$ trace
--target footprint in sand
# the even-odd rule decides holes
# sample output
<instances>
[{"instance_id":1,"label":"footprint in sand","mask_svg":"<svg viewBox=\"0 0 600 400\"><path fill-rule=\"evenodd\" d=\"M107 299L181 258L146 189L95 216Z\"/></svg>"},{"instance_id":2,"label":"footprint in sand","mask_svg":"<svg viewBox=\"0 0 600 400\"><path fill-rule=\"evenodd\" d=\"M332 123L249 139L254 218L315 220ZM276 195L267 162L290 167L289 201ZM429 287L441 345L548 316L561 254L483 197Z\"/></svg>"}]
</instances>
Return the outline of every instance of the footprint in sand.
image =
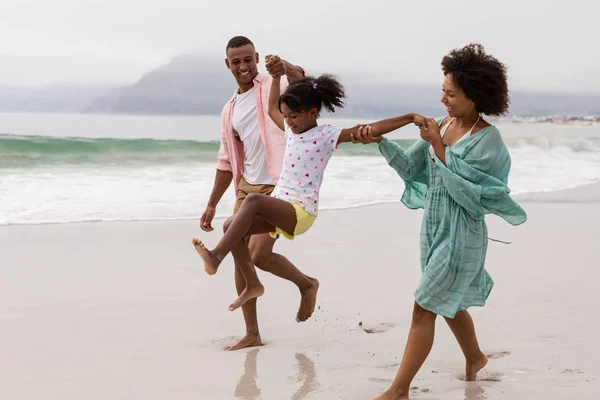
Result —
<instances>
[{"instance_id":1,"label":"footprint in sand","mask_svg":"<svg viewBox=\"0 0 600 400\"><path fill-rule=\"evenodd\" d=\"M237 342L240 338L236 336L230 336L222 338L214 339L213 339L201 345L201 347L211 347L217 349L221 349L221 350L227 346Z\"/></svg>"},{"instance_id":2,"label":"footprint in sand","mask_svg":"<svg viewBox=\"0 0 600 400\"><path fill-rule=\"evenodd\" d=\"M501 382L504 377L504 375L500 373L485 373L485 372L476 380L480 381L489 382Z\"/></svg>"},{"instance_id":3,"label":"footprint in sand","mask_svg":"<svg viewBox=\"0 0 600 400\"><path fill-rule=\"evenodd\" d=\"M501 382L505 376L503 373L489 372L484 367L477 375L477 381L492 382ZM486 355L490 360L502 358L511 354L511 351L501 351L492 353ZM466 379L466 375L462 374L456 377L464 382Z\"/></svg>"},{"instance_id":4,"label":"footprint in sand","mask_svg":"<svg viewBox=\"0 0 600 400\"><path fill-rule=\"evenodd\" d=\"M208 348L212 348L216 350L228 350L232 346L239 343L243 338L239 336L228 336L228 337L210 340L200 344L199 347ZM247 348L256 347L256 345L246 346L240 347L240 349ZM262 341L263 345L271 342Z\"/></svg>"},{"instance_id":5,"label":"footprint in sand","mask_svg":"<svg viewBox=\"0 0 600 400\"><path fill-rule=\"evenodd\" d=\"M397 325L393 323L379 323L379 324L364 326L361 321L358 326L365 332L369 334L374 333L382 333L387 331L393 328Z\"/></svg>"},{"instance_id":6,"label":"footprint in sand","mask_svg":"<svg viewBox=\"0 0 600 400\"><path fill-rule=\"evenodd\" d=\"M563 374L583 374L584 372L583 370L579 369L566 369L561 372Z\"/></svg>"},{"instance_id":7,"label":"footprint in sand","mask_svg":"<svg viewBox=\"0 0 600 400\"><path fill-rule=\"evenodd\" d=\"M495 352L487 355L488 359L498 359L509 355L512 353L509 351L502 351L498 352Z\"/></svg>"},{"instance_id":8,"label":"footprint in sand","mask_svg":"<svg viewBox=\"0 0 600 400\"><path fill-rule=\"evenodd\" d=\"M389 384L393 381L391 378L369 378L370 381L378 383Z\"/></svg>"},{"instance_id":9,"label":"footprint in sand","mask_svg":"<svg viewBox=\"0 0 600 400\"><path fill-rule=\"evenodd\" d=\"M400 364L398 363L393 363L389 364L386 364L378 366L377 367L377 368L382 369L395 368L399 367Z\"/></svg>"},{"instance_id":10,"label":"footprint in sand","mask_svg":"<svg viewBox=\"0 0 600 400\"><path fill-rule=\"evenodd\" d=\"M412 386L414 387L410 387L410 390L412 394L421 393L429 393L432 391L428 388L421 388L417 386Z\"/></svg>"},{"instance_id":11,"label":"footprint in sand","mask_svg":"<svg viewBox=\"0 0 600 400\"><path fill-rule=\"evenodd\" d=\"M486 370L482 370L478 373L476 381L491 382L501 382L505 375L501 373L487 372L484 371ZM462 381L466 381L466 377L465 374L461 374L456 376L456 378ZM470 381L466 383L469 383L473 381Z\"/></svg>"}]
</instances>

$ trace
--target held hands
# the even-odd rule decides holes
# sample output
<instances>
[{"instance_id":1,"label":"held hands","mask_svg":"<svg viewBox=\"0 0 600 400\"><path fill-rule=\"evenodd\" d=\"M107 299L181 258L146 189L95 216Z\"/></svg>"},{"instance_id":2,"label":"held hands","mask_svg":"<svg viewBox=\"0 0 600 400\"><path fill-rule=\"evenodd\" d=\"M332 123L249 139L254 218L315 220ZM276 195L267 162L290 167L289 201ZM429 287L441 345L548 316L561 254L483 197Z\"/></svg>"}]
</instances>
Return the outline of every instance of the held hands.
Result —
<instances>
[{"instance_id":1,"label":"held hands","mask_svg":"<svg viewBox=\"0 0 600 400\"><path fill-rule=\"evenodd\" d=\"M413 122L416 126L420 128L420 129L425 126L425 122L426 118L418 114L414 114L413 118Z\"/></svg>"},{"instance_id":2,"label":"held hands","mask_svg":"<svg viewBox=\"0 0 600 400\"><path fill-rule=\"evenodd\" d=\"M204 212L201 217L200 222L200 226L202 230L206 232L210 232L214 230L212 226L212 221L215 215L216 211L214 207L208 206Z\"/></svg>"},{"instance_id":3,"label":"held hands","mask_svg":"<svg viewBox=\"0 0 600 400\"><path fill-rule=\"evenodd\" d=\"M351 134L351 142L355 144L359 143L364 144L378 143L383 140L383 136L379 135L375 136L371 125L360 125L355 133ZM413 114L413 122L421 131L421 135L423 138L423 131L427 132L429 130L429 126L426 122L427 118L424 117L418 114ZM435 121L432 120L436 127ZM439 129L438 131L438 137L439 135Z\"/></svg>"},{"instance_id":4,"label":"held hands","mask_svg":"<svg viewBox=\"0 0 600 400\"><path fill-rule=\"evenodd\" d=\"M436 121L431 118L424 118L422 124L419 126L420 130L420 134L421 138L433 145L443 142L440 134L440 129Z\"/></svg>"},{"instance_id":5,"label":"held hands","mask_svg":"<svg viewBox=\"0 0 600 400\"><path fill-rule=\"evenodd\" d=\"M265 65L268 73L274 78L279 78L284 75L286 75L286 62L276 55L267 55L265 58Z\"/></svg>"},{"instance_id":6,"label":"held hands","mask_svg":"<svg viewBox=\"0 0 600 400\"><path fill-rule=\"evenodd\" d=\"M357 144L359 143L364 144L378 143L384 138L381 136L374 137L372 127L369 125L362 125L358 127L356 132L351 134L350 138L352 143Z\"/></svg>"}]
</instances>

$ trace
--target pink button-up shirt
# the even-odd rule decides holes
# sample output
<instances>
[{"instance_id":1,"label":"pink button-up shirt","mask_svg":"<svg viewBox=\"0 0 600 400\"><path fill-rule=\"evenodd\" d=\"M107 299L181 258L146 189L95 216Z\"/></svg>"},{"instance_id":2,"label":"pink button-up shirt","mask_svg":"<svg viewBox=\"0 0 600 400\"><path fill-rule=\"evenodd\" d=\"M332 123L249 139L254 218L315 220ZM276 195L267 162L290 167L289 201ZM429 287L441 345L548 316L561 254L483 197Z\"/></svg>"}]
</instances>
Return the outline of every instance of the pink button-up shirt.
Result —
<instances>
[{"instance_id":1,"label":"pink button-up shirt","mask_svg":"<svg viewBox=\"0 0 600 400\"><path fill-rule=\"evenodd\" d=\"M258 74L254 80L254 87L256 94L256 103L258 123L261 137L266 151L268 170L274 185L279 181L285 149L286 141L284 132L277 127L268 114L268 105L272 79L270 75ZM243 143L235 138L232 125L233 111L238 92L237 89L233 96L224 106L221 115L221 143L218 155L217 169L223 171L229 171L233 172L234 187L236 192L240 180L242 176L245 163ZM281 79L281 93L288 87L288 79L284 75Z\"/></svg>"}]
</instances>

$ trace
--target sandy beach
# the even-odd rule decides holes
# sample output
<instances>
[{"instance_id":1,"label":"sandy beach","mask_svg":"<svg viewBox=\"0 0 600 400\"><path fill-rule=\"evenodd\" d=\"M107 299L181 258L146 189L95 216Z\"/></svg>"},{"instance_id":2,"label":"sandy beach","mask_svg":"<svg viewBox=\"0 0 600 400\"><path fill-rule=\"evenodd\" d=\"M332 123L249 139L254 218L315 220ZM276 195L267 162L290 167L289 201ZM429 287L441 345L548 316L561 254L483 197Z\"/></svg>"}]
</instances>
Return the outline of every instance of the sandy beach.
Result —
<instances>
[{"instance_id":1,"label":"sandy beach","mask_svg":"<svg viewBox=\"0 0 600 400\"><path fill-rule=\"evenodd\" d=\"M202 233L196 220L152 222L0 226L2 288L0 292L0 395L2 399L111 400L149 399L189 400L372 399L387 387L396 373L410 324L413 292L420 274L418 244L422 211L410 211L398 203L322 213L311 231L292 242L282 240L276 248L321 283L317 312L306 324L294 322L300 295L292 284L261 273L266 292L259 302L259 319L265 347L225 353L222 349L245 331L241 312L229 312L226 308L235 297L232 260L228 257L217 275L208 277L189 239L197 235L210 246L220 238L220 233ZM413 399L597 399L600 392L600 369L598 273L595 252L600 234L600 185L567 191L532 195L521 198L530 220L516 228L494 217L488 217L489 236L512 244L490 243L486 265L496 283L486 307L472 309L482 348L492 358L478 381L468 384L461 380L464 359L443 319L439 319L433 351L414 383Z\"/></svg>"}]
</instances>

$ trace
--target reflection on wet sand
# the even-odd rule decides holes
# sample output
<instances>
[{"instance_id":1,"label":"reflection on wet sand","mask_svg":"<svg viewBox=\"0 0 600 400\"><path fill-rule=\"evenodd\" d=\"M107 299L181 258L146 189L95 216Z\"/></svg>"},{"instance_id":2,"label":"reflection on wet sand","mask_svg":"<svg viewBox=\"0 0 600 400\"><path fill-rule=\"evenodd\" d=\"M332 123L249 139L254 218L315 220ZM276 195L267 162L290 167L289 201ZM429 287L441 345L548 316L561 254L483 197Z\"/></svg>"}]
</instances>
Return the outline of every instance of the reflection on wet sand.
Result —
<instances>
[{"instance_id":1,"label":"reflection on wet sand","mask_svg":"<svg viewBox=\"0 0 600 400\"><path fill-rule=\"evenodd\" d=\"M465 387L464 396L464 400L482 400L489 399L485 392L485 389L476 382L468 382Z\"/></svg>"},{"instance_id":2,"label":"reflection on wet sand","mask_svg":"<svg viewBox=\"0 0 600 400\"><path fill-rule=\"evenodd\" d=\"M258 375L257 372L257 356L260 349L255 349L246 353L246 356L244 364L244 371L237 383L234 395L237 398L245 400L259 400L261 392L260 388L258 388L256 380Z\"/></svg>"},{"instance_id":3,"label":"reflection on wet sand","mask_svg":"<svg viewBox=\"0 0 600 400\"><path fill-rule=\"evenodd\" d=\"M258 374L257 357L260 349L255 349L246 353L244 365L244 371L237 383L234 393L234 397L245 400L261 400L261 390L258 386L257 382ZM295 382L301 382L300 386L290 398L292 400L301 400L317 390L320 385L318 381L314 362L305 353L297 353L295 356L295 370L298 372L294 379Z\"/></svg>"},{"instance_id":4,"label":"reflection on wet sand","mask_svg":"<svg viewBox=\"0 0 600 400\"><path fill-rule=\"evenodd\" d=\"M297 361L296 367L298 372L297 381L301 381L302 383L301 387L297 390L291 398L291 400L299 400L303 399L308 395L315 391L319 388L319 383L316 376L315 366L312 360L304 353L297 353L295 357Z\"/></svg>"}]
</instances>

